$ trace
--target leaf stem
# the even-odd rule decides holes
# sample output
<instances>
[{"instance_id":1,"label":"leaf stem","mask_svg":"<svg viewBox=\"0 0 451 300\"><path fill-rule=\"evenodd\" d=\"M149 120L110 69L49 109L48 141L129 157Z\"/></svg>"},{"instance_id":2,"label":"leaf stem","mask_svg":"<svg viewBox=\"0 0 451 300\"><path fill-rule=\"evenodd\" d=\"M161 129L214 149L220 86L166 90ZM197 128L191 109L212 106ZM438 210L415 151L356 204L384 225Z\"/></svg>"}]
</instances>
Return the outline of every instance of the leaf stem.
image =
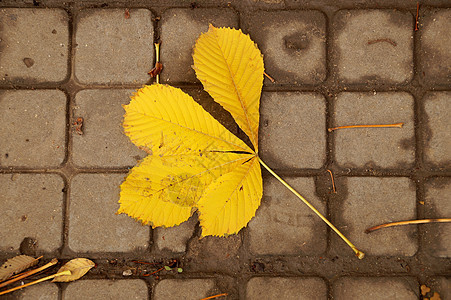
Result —
<instances>
[{"instance_id":1,"label":"leaf stem","mask_svg":"<svg viewBox=\"0 0 451 300\"><path fill-rule=\"evenodd\" d=\"M3 282L0 284L0 288L9 284L17 281L32 275L37 273L54 265L59 261L57 259L53 259L53 260L43 266L40 267L29 271L24 272L7 281Z\"/></svg>"},{"instance_id":2,"label":"leaf stem","mask_svg":"<svg viewBox=\"0 0 451 300\"><path fill-rule=\"evenodd\" d=\"M207 300L216 298L224 296L226 296L229 294L225 293L221 293L223 294L219 294L204 298L200 299L203 300Z\"/></svg>"},{"instance_id":3,"label":"leaf stem","mask_svg":"<svg viewBox=\"0 0 451 300\"><path fill-rule=\"evenodd\" d=\"M440 223L451 222L451 218L443 218L441 219L430 219L412 220L395 222L383 224L369 228L365 230L365 233L369 233L376 230L389 227L405 225L418 224L436 223Z\"/></svg>"},{"instance_id":4,"label":"leaf stem","mask_svg":"<svg viewBox=\"0 0 451 300\"><path fill-rule=\"evenodd\" d=\"M61 272L45 277L29 283L7 290L0 292L0 295L6 294L23 288L39 283L44 281L49 280L55 277L65 275L71 275L71 271L67 270L62 272Z\"/></svg>"},{"instance_id":5,"label":"leaf stem","mask_svg":"<svg viewBox=\"0 0 451 300\"><path fill-rule=\"evenodd\" d=\"M387 127L401 128L405 124L403 123L397 123L393 124L389 124L371 125L353 125L334 127L332 128L328 128L328 131L331 132L338 129L357 128L389 128Z\"/></svg>"},{"instance_id":6,"label":"leaf stem","mask_svg":"<svg viewBox=\"0 0 451 300\"><path fill-rule=\"evenodd\" d=\"M363 258L365 254L361 251L356 248L334 225L328 220L312 205L286 182L271 169L262 161L260 157L259 156L259 161L263 166L268 171L286 187L294 194L300 199L311 209L330 227L350 246L355 253L356 255L359 259L363 259Z\"/></svg>"}]
</instances>

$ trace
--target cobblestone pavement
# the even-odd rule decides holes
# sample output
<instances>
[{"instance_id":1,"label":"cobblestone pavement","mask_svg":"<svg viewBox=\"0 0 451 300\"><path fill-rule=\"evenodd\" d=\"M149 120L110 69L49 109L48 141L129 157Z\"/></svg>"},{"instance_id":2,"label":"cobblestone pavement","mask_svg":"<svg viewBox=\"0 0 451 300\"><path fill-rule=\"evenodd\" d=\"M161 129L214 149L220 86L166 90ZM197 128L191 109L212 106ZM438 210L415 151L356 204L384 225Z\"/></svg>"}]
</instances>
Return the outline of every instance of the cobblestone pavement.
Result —
<instances>
[{"instance_id":1,"label":"cobblestone pavement","mask_svg":"<svg viewBox=\"0 0 451 300\"><path fill-rule=\"evenodd\" d=\"M77 257L88 257L98 264L83 279L67 284L44 283L10 295L14 299L197 299L223 293L229 294L221 299L427 299L436 292L444 299L451 299L451 224L433 224L396 227L365 234L364 230L372 225L401 220L451 217L451 9L451 3L446 1L420 1L418 30L414 30L418 3L412 0L354 1L253 0L239 1L92 1L0 0L0 212L0 261L18 254L44 255L44 262L56 257L63 261ZM265 79L261 105L261 154L264 160L318 208L367 255L362 261L303 204L279 183L264 172L264 195L261 207L247 228L229 238L201 238L196 216L177 228L152 230L123 215L116 215L119 187L129 169L145 156L121 133L122 105L128 102L132 91L150 80L147 74L154 64L153 41L162 40L161 59L165 67L161 80L188 92L231 130L243 137L230 117L203 91L191 68L193 42L210 24L240 28L256 42L264 55L266 70L277 82ZM404 122L404 128L360 129L326 131L329 127L357 124L384 124ZM83 134L72 124L83 117ZM181 267L183 271L160 269L164 265ZM420 285L427 285L432 290L423 297ZM328 169L335 177L336 193L332 192L332 182Z\"/></svg>"}]
</instances>

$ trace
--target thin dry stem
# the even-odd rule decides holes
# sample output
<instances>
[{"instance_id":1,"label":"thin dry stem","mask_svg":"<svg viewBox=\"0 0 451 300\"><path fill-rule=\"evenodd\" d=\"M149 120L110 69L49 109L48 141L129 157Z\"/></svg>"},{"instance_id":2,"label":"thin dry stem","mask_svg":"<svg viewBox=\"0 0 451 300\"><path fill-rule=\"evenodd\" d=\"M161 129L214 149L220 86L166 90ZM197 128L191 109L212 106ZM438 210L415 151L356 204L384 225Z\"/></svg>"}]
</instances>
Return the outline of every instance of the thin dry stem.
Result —
<instances>
[{"instance_id":1,"label":"thin dry stem","mask_svg":"<svg viewBox=\"0 0 451 300\"><path fill-rule=\"evenodd\" d=\"M335 195L336 191L334 179L332 172L328 169L325 171L328 171L331 177L333 192Z\"/></svg>"},{"instance_id":2,"label":"thin dry stem","mask_svg":"<svg viewBox=\"0 0 451 300\"><path fill-rule=\"evenodd\" d=\"M265 72L263 74L273 83L275 83L275 80Z\"/></svg>"},{"instance_id":3,"label":"thin dry stem","mask_svg":"<svg viewBox=\"0 0 451 300\"><path fill-rule=\"evenodd\" d=\"M436 223L440 223L451 222L451 218L443 218L441 219L431 219L411 220L395 222L394 222L383 224L369 228L365 230L365 233L369 233L376 230L383 228L398 226L404 225L419 224Z\"/></svg>"},{"instance_id":4,"label":"thin dry stem","mask_svg":"<svg viewBox=\"0 0 451 300\"><path fill-rule=\"evenodd\" d=\"M154 46L155 44L156 58L156 63L160 62L159 61L159 49L160 43L155 43ZM156 77L156 82L158 85L159 81L159 74L157 74Z\"/></svg>"},{"instance_id":5,"label":"thin dry stem","mask_svg":"<svg viewBox=\"0 0 451 300\"><path fill-rule=\"evenodd\" d=\"M403 128L401 127L405 124L403 123L396 123L394 124L385 124L367 125L351 125L328 128L328 131L331 132L338 129L360 128Z\"/></svg>"},{"instance_id":6,"label":"thin dry stem","mask_svg":"<svg viewBox=\"0 0 451 300\"><path fill-rule=\"evenodd\" d=\"M415 31L418 31L419 17L419 2L417 2L416 16L415 21Z\"/></svg>"},{"instance_id":7,"label":"thin dry stem","mask_svg":"<svg viewBox=\"0 0 451 300\"><path fill-rule=\"evenodd\" d=\"M18 290L35 284L48 280L52 279L55 277L65 275L71 276L71 271L67 270L65 271L48 276L40 279L23 285L7 290L0 292L0 295L2 295Z\"/></svg>"},{"instance_id":8,"label":"thin dry stem","mask_svg":"<svg viewBox=\"0 0 451 300\"><path fill-rule=\"evenodd\" d=\"M58 260L57 259L53 259L52 261L48 263L41 267L28 271L24 272L19 274L13 278L0 284L0 288L17 281L30 276L48 268L56 264L57 264ZM42 257L42 256L38 258L38 259Z\"/></svg>"},{"instance_id":9,"label":"thin dry stem","mask_svg":"<svg viewBox=\"0 0 451 300\"><path fill-rule=\"evenodd\" d=\"M207 300L216 298L224 296L226 296L229 294L225 293L221 293L223 294L219 294L211 296L204 298L200 299L203 300Z\"/></svg>"}]
</instances>

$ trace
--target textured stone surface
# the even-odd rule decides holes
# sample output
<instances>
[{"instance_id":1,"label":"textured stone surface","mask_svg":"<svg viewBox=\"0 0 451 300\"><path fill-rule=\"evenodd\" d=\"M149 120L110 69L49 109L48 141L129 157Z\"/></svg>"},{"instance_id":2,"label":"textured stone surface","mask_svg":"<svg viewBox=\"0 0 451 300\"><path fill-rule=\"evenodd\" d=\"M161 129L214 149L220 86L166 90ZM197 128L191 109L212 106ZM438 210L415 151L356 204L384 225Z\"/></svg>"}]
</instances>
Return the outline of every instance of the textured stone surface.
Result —
<instances>
[{"instance_id":1,"label":"textured stone surface","mask_svg":"<svg viewBox=\"0 0 451 300\"><path fill-rule=\"evenodd\" d=\"M0 11L0 83L19 82L23 83L38 82L57 82L65 79L68 71L68 45L69 41L68 22L68 15L63 9L34 9L2 8Z\"/></svg>"},{"instance_id":2,"label":"textured stone surface","mask_svg":"<svg viewBox=\"0 0 451 300\"><path fill-rule=\"evenodd\" d=\"M24 300L55 300L59 299L58 296L58 287L56 284L48 282L44 282L37 285L31 286L26 288L21 291L21 294L19 299Z\"/></svg>"},{"instance_id":3,"label":"textured stone surface","mask_svg":"<svg viewBox=\"0 0 451 300\"><path fill-rule=\"evenodd\" d=\"M65 155L65 133L66 111L66 97L61 91L51 90L41 90L37 91L23 90L12 91L12 90L0 91L0 166L41 167L56 167L63 162Z\"/></svg>"},{"instance_id":4,"label":"textured stone surface","mask_svg":"<svg viewBox=\"0 0 451 300\"><path fill-rule=\"evenodd\" d=\"M451 92L434 92L426 94L424 101L428 134L425 135L425 157L428 162L440 167L451 167L451 141L449 134L451 131L451 108L449 104L451 97Z\"/></svg>"},{"instance_id":5,"label":"textured stone surface","mask_svg":"<svg viewBox=\"0 0 451 300\"><path fill-rule=\"evenodd\" d=\"M368 128L340 129L332 132L335 140L335 159L340 166L348 168L398 168L403 169L411 167L415 159L414 126L414 101L412 95L405 93L341 93L336 97L333 126L383 124L404 123L403 128Z\"/></svg>"},{"instance_id":6,"label":"textured stone surface","mask_svg":"<svg viewBox=\"0 0 451 300\"><path fill-rule=\"evenodd\" d=\"M318 11L289 11L265 12L261 11L253 14L248 18L245 19L246 29L264 55L265 69L268 74L275 79L277 84L317 84L322 82L326 77L326 39L325 35L326 27L326 22L324 14ZM265 77L265 84L272 85L272 83Z\"/></svg>"},{"instance_id":7,"label":"textured stone surface","mask_svg":"<svg viewBox=\"0 0 451 300\"><path fill-rule=\"evenodd\" d=\"M261 207L257 211L256 216L249 224L249 236L250 250L253 254L260 255L310 255L314 254L318 255L325 250L327 242L326 229L322 220L300 200L274 178L271 177L264 181L264 194ZM325 211L325 203L318 198L315 194L315 186L313 178L289 178L286 181L324 215Z\"/></svg>"},{"instance_id":8,"label":"textured stone surface","mask_svg":"<svg viewBox=\"0 0 451 300\"><path fill-rule=\"evenodd\" d=\"M262 159L273 168L281 169L286 168L290 169L301 168L321 168L325 162L326 139L326 129L325 102L324 97L318 94L308 93L286 92L264 92L262 98L261 103L260 130L259 134L260 144L259 146Z\"/></svg>"},{"instance_id":9,"label":"textured stone surface","mask_svg":"<svg viewBox=\"0 0 451 300\"><path fill-rule=\"evenodd\" d=\"M197 216L192 216L188 221L184 222L178 226L174 227L166 228L156 228L154 232L154 240L156 245L159 250L167 250L178 253L185 252L188 240L192 237L197 221Z\"/></svg>"},{"instance_id":10,"label":"textured stone surface","mask_svg":"<svg viewBox=\"0 0 451 300\"><path fill-rule=\"evenodd\" d=\"M145 281L141 280L80 280L69 284L63 294L63 300L80 299L92 300L97 299L121 299L126 300L131 299L142 300L149 299L148 294L148 289Z\"/></svg>"},{"instance_id":11,"label":"textured stone surface","mask_svg":"<svg viewBox=\"0 0 451 300\"><path fill-rule=\"evenodd\" d=\"M338 53L336 62L339 78L343 81L350 83L363 83L367 82L376 83L386 82L391 83L402 83L409 82L413 76L413 19L411 13L392 10L343 10L338 12L334 18L334 28L337 32L336 37L333 41L335 49Z\"/></svg>"},{"instance_id":12,"label":"textured stone surface","mask_svg":"<svg viewBox=\"0 0 451 300\"><path fill-rule=\"evenodd\" d=\"M0 211L2 211L2 216L0 219L0 251L17 251L23 239L29 237L36 239L38 243L37 246L39 251L50 252L55 251L61 246L62 238L62 231L63 227L62 222L63 194L64 182L60 176L51 174L0 174Z\"/></svg>"},{"instance_id":13,"label":"textured stone surface","mask_svg":"<svg viewBox=\"0 0 451 300\"><path fill-rule=\"evenodd\" d=\"M153 66L154 55L152 13L146 9L130 9L130 18L125 18L123 9L89 9L81 12L78 17L75 35L76 44L75 51L75 76L81 83L116 84L144 84L150 77L146 74Z\"/></svg>"},{"instance_id":14,"label":"textured stone surface","mask_svg":"<svg viewBox=\"0 0 451 300\"><path fill-rule=\"evenodd\" d=\"M324 281L320 278L304 278L288 277L290 278L278 277L269 278L261 277L254 277L249 280L246 287L246 300L270 300L274 299L295 300L326 299L327 299L327 287Z\"/></svg>"},{"instance_id":15,"label":"textured stone surface","mask_svg":"<svg viewBox=\"0 0 451 300\"><path fill-rule=\"evenodd\" d=\"M369 255L386 255L413 256L417 250L417 231L415 226L401 226L388 229L375 231L368 234L364 233L366 229L380 224L404 220L416 219L416 191L414 183L410 179L401 177L381 178L359 177L350 177L340 180L337 189L347 193L343 203L336 204L336 209L332 208L333 214L338 216L335 226L362 251ZM333 248L338 250L340 246L346 246L338 236L333 235ZM352 251L342 251L352 255Z\"/></svg>"},{"instance_id":16,"label":"textured stone surface","mask_svg":"<svg viewBox=\"0 0 451 300\"><path fill-rule=\"evenodd\" d=\"M76 95L75 100L75 108L73 112L73 119L83 117L83 135L73 132L73 143L72 152L73 162L80 167L114 167L133 166L141 159L146 156L146 153L135 146L124 133L122 125L123 117L125 111L121 106L130 102L130 97L135 90L83 90Z\"/></svg>"},{"instance_id":17,"label":"textured stone surface","mask_svg":"<svg viewBox=\"0 0 451 300\"><path fill-rule=\"evenodd\" d=\"M448 178L434 178L429 180L427 184L426 183L424 204L425 208L425 218L429 218L433 219L440 218L449 218L451 215L451 180ZM451 257L451 223L433 224L423 225L425 232L426 240L426 244L425 246L429 254L438 257Z\"/></svg>"},{"instance_id":18,"label":"textured stone surface","mask_svg":"<svg viewBox=\"0 0 451 300\"><path fill-rule=\"evenodd\" d=\"M419 285L417 281L409 277L379 277L381 278L373 277L365 278L345 277L337 280L332 287L333 293L333 299L342 300L349 299L362 300L366 299L379 300L391 299L410 300L419 299Z\"/></svg>"},{"instance_id":19,"label":"textured stone surface","mask_svg":"<svg viewBox=\"0 0 451 300\"><path fill-rule=\"evenodd\" d=\"M196 300L210 296L210 291L214 288L215 284L214 279L188 279L184 280L174 279L167 279L159 282L156 286L153 293L153 300L179 299L192 300Z\"/></svg>"},{"instance_id":20,"label":"textured stone surface","mask_svg":"<svg viewBox=\"0 0 451 300\"><path fill-rule=\"evenodd\" d=\"M451 32L446 29L451 27L451 9L443 9L439 10L435 9L429 9L424 12L421 23L421 36L420 40L421 46L421 67L422 71L420 74L425 77L425 80L430 83L451 83L451 52L448 50L451 49Z\"/></svg>"},{"instance_id":21,"label":"textured stone surface","mask_svg":"<svg viewBox=\"0 0 451 300\"><path fill-rule=\"evenodd\" d=\"M161 38L164 42L161 47L161 59L164 63L164 69L161 75L161 80L166 83L188 82L192 83L197 81L194 70L192 68L193 63L192 54L195 42L202 32L207 32L210 23L216 27L238 27L238 15L231 9L202 9L198 10L186 9L169 9L163 13L161 24Z\"/></svg>"},{"instance_id":22,"label":"textured stone surface","mask_svg":"<svg viewBox=\"0 0 451 300\"><path fill-rule=\"evenodd\" d=\"M148 246L149 238L149 226L144 226L125 215L114 215L119 207L119 187L125 176L124 174L80 174L72 179L70 196L69 219L69 246L73 251L80 252L122 252L131 251L139 249L143 250ZM87 232L87 228L95 228L95 230Z\"/></svg>"}]
</instances>

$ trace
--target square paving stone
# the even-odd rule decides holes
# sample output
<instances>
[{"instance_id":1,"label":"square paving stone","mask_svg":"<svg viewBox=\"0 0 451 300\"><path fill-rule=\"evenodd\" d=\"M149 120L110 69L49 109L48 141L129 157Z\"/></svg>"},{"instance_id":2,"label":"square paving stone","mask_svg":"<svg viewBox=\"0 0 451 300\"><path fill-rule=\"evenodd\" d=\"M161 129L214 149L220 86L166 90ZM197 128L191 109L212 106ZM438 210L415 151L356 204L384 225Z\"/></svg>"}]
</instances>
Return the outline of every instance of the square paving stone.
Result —
<instances>
[{"instance_id":1,"label":"square paving stone","mask_svg":"<svg viewBox=\"0 0 451 300\"><path fill-rule=\"evenodd\" d=\"M24 289L19 292L15 292L20 294L20 298L18 299L25 300L57 300L59 299L58 295L59 291L58 292L58 287L56 284L48 282L44 282L37 285L31 286Z\"/></svg>"},{"instance_id":2,"label":"square paving stone","mask_svg":"<svg viewBox=\"0 0 451 300\"><path fill-rule=\"evenodd\" d=\"M419 284L415 279L408 277L373 277L363 278L345 277L337 280L332 287L333 293L333 299L340 300L350 299L357 300L367 300L365 299L378 300L392 299L403 300L412 300L419 299Z\"/></svg>"},{"instance_id":3,"label":"square paving stone","mask_svg":"<svg viewBox=\"0 0 451 300\"><path fill-rule=\"evenodd\" d=\"M429 218L433 219L440 218L449 218L451 215L451 178L435 178L430 180L429 180L425 187L425 198L424 200L425 218ZM434 224L422 225L425 232L426 245L425 246L427 252L433 256L451 258L451 223L436 223Z\"/></svg>"},{"instance_id":4,"label":"square paving stone","mask_svg":"<svg viewBox=\"0 0 451 300\"><path fill-rule=\"evenodd\" d=\"M425 157L427 162L441 168L451 168L451 141L450 137L451 127L451 108L450 104L451 96L451 92L433 92L426 94L424 99L425 107L427 130L428 130L425 135Z\"/></svg>"},{"instance_id":5,"label":"square paving stone","mask_svg":"<svg viewBox=\"0 0 451 300\"><path fill-rule=\"evenodd\" d=\"M300 278L292 277L288 278L280 277L254 277L249 280L246 289L246 300L271 300L275 299L292 300L328 299L327 295L328 293L326 283L320 278Z\"/></svg>"},{"instance_id":6,"label":"square paving stone","mask_svg":"<svg viewBox=\"0 0 451 300\"><path fill-rule=\"evenodd\" d=\"M340 93L337 97L333 115L334 123L333 127L351 125L364 125L383 124L404 123L403 128L363 128L341 129L336 130L331 133L335 139L335 159L340 166L346 168L398 168L403 169L412 167L415 157L414 116L414 101L412 95L405 93L396 93L385 92L381 93Z\"/></svg>"},{"instance_id":7,"label":"square paving stone","mask_svg":"<svg viewBox=\"0 0 451 300\"><path fill-rule=\"evenodd\" d=\"M85 300L108 299L128 300L133 299L138 299L140 300L149 299L148 294L148 288L144 280L132 280L81 280L69 283L63 294L63 300L76 300L81 299Z\"/></svg>"},{"instance_id":8,"label":"square paving stone","mask_svg":"<svg viewBox=\"0 0 451 300\"><path fill-rule=\"evenodd\" d=\"M128 104L134 90L83 90L78 93L75 98L75 108L73 112L73 119L83 117L83 135L77 134L74 130L72 135L73 141L72 155L74 164L80 167L122 167L135 165L137 161L146 156L146 153L134 145L124 133L122 125L123 117L125 112L121 105Z\"/></svg>"},{"instance_id":9,"label":"square paving stone","mask_svg":"<svg viewBox=\"0 0 451 300\"><path fill-rule=\"evenodd\" d=\"M451 32L448 30L451 26L451 9L426 9L423 13L420 19L420 43L421 47L420 56L420 62L421 69L420 76L424 76L426 81L433 84L434 83L451 84Z\"/></svg>"},{"instance_id":10,"label":"square paving stone","mask_svg":"<svg viewBox=\"0 0 451 300\"><path fill-rule=\"evenodd\" d=\"M4 8L0 10L0 47L1 51L0 62L0 83L6 83L14 81L14 83L57 82L64 80L68 74L68 45L69 41L68 22L68 15L64 10L47 8L43 9Z\"/></svg>"},{"instance_id":11,"label":"square paving stone","mask_svg":"<svg viewBox=\"0 0 451 300\"><path fill-rule=\"evenodd\" d=\"M162 14L161 23L161 60L164 66L164 69L161 75L162 82L168 82L172 83L185 82L194 83L198 81L192 68L193 62L192 54L195 43L201 33L208 31L209 24L219 27L230 27L237 28L239 23L237 14L231 9L220 9L200 8L194 10L193 9L171 9L167 10Z\"/></svg>"},{"instance_id":12,"label":"square paving stone","mask_svg":"<svg viewBox=\"0 0 451 300\"><path fill-rule=\"evenodd\" d=\"M118 201L119 199L120 185L125 178L125 174L79 174L72 179L70 196L69 219L69 246L73 251L80 252L124 252L136 250L142 250L148 247L149 237L149 226L143 226L130 217L124 214L118 215L114 215L119 207Z\"/></svg>"},{"instance_id":13,"label":"square paving stone","mask_svg":"<svg viewBox=\"0 0 451 300\"><path fill-rule=\"evenodd\" d=\"M181 253L186 251L188 241L192 236L194 232L197 221L198 223L197 215L193 215L189 220L184 222L178 226L167 228L159 227L154 230L154 241L156 245L159 250L168 250L177 253Z\"/></svg>"},{"instance_id":14,"label":"square paving stone","mask_svg":"<svg viewBox=\"0 0 451 300\"><path fill-rule=\"evenodd\" d=\"M75 76L81 83L88 84L144 84L149 78L148 72L152 69L154 57L154 42L153 38L154 30L152 20L152 13L146 9L130 9L130 18L125 18L123 9L89 9L81 12L78 17L75 32Z\"/></svg>"},{"instance_id":15,"label":"square paving stone","mask_svg":"<svg viewBox=\"0 0 451 300\"><path fill-rule=\"evenodd\" d=\"M415 226L401 226L378 230L367 234L365 229L378 225L391 222L416 219L416 188L413 181L407 178L397 177L386 178L364 177L351 177L347 178L338 178L337 190L347 193L342 203L333 203L331 210L336 217L334 224L356 247L367 255L382 256L414 256L418 248L417 237L417 230ZM352 255L352 251L339 249L347 246L335 233L332 237L334 243L332 247L341 253Z\"/></svg>"},{"instance_id":16,"label":"square paving stone","mask_svg":"<svg viewBox=\"0 0 451 300\"><path fill-rule=\"evenodd\" d=\"M260 140L259 151L263 160L273 168L282 169L307 168L313 168L318 169L322 167L325 161L326 141L326 118L325 113L326 107L324 98L321 94L290 92L264 92L262 96L260 112L261 112L259 138Z\"/></svg>"},{"instance_id":17,"label":"square paving stone","mask_svg":"<svg viewBox=\"0 0 451 300\"><path fill-rule=\"evenodd\" d=\"M66 97L61 91L53 90L5 90L0 92L0 138L0 166L37 167L58 167L63 161L65 157L66 115Z\"/></svg>"},{"instance_id":18,"label":"square paving stone","mask_svg":"<svg viewBox=\"0 0 451 300\"><path fill-rule=\"evenodd\" d=\"M62 221L63 193L64 183L61 177L51 174L0 174L0 210L2 213L0 220L0 251L18 251L21 243L24 238L29 237L36 239L38 243L37 246L39 251L50 252L55 251L61 247L62 239L62 230L63 226Z\"/></svg>"},{"instance_id":19,"label":"square paving stone","mask_svg":"<svg viewBox=\"0 0 451 300\"><path fill-rule=\"evenodd\" d=\"M250 251L256 255L318 255L325 251L327 243L327 239L326 226L318 216L290 191L274 178L270 177L264 181L264 194L261 206L257 211L256 215L249 224L249 237ZM315 193L315 184L313 178L289 178L285 180L308 201L324 215L326 210L326 204Z\"/></svg>"},{"instance_id":20,"label":"square paving stone","mask_svg":"<svg viewBox=\"0 0 451 300\"><path fill-rule=\"evenodd\" d=\"M215 283L214 279L166 279L158 282L154 290L153 295L153 300L175 300L179 299L190 300L197 300L211 295L210 291L215 288Z\"/></svg>"},{"instance_id":21,"label":"square paving stone","mask_svg":"<svg viewBox=\"0 0 451 300\"><path fill-rule=\"evenodd\" d=\"M337 60L335 64L340 79L348 83L388 83L392 84L409 82L413 76L413 47L414 19L411 13L392 10L341 10L334 16L333 28L338 29L332 42L337 52Z\"/></svg>"},{"instance_id":22,"label":"square paving stone","mask_svg":"<svg viewBox=\"0 0 451 300\"><path fill-rule=\"evenodd\" d=\"M268 74L275 79L276 84L318 84L325 80L327 74L326 63L326 20L324 14L318 11L285 11L265 12L261 11L252 14L250 18L246 19L246 29L249 33L252 40L256 42L264 57L265 69ZM273 85L266 77L265 84Z\"/></svg>"}]
</instances>

